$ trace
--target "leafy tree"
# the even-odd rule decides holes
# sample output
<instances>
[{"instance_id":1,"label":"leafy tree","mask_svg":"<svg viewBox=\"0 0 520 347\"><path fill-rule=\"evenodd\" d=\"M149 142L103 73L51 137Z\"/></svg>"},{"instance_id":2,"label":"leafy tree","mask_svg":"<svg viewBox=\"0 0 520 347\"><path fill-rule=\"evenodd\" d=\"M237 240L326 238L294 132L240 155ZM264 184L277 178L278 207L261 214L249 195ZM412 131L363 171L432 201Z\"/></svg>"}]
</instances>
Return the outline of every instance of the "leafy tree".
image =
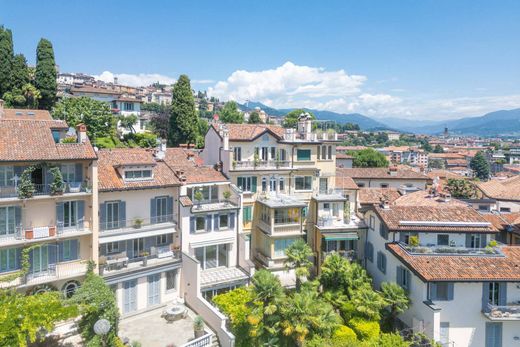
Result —
<instances>
[{"instance_id":1,"label":"leafy tree","mask_svg":"<svg viewBox=\"0 0 520 347\"><path fill-rule=\"evenodd\" d=\"M224 123L231 123L240 124L244 122L244 118L242 112L239 111L237 104L235 101L227 101L221 111L219 113L219 119Z\"/></svg>"},{"instance_id":2,"label":"leafy tree","mask_svg":"<svg viewBox=\"0 0 520 347\"><path fill-rule=\"evenodd\" d=\"M209 124L208 123L205 119L201 118L199 118L198 123L198 133L196 143L196 147L201 149L204 148L205 138L205 136L209 128Z\"/></svg>"},{"instance_id":3,"label":"leafy tree","mask_svg":"<svg viewBox=\"0 0 520 347\"><path fill-rule=\"evenodd\" d=\"M380 335L379 340L377 343L377 347L409 347L410 343L404 340L402 336L398 333L384 333Z\"/></svg>"},{"instance_id":4,"label":"leafy tree","mask_svg":"<svg viewBox=\"0 0 520 347\"><path fill-rule=\"evenodd\" d=\"M18 293L13 290L0 290L0 345L5 346L27 346L27 342L34 343L39 339L41 330L52 331L57 322L77 316L78 312L76 305L64 303L59 292L45 292L40 294L30 295L25 295Z\"/></svg>"},{"instance_id":5,"label":"leafy tree","mask_svg":"<svg viewBox=\"0 0 520 347\"><path fill-rule=\"evenodd\" d=\"M469 180L463 179L448 179L446 188L450 193L453 197L458 198L468 199L476 197L476 191L475 187Z\"/></svg>"},{"instance_id":6,"label":"leafy tree","mask_svg":"<svg viewBox=\"0 0 520 347\"><path fill-rule=\"evenodd\" d=\"M41 94L39 90L31 84L30 83L26 83L26 84L22 86L21 92L23 97L24 97L26 106L31 109L37 109L39 104L39 100L41 99Z\"/></svg>"},{"instance_id":7,"label":"leafy tree","mask_svg":"<svg viewBox=\"0 0 520 347\"><path fill-rule=\"evenodd\" d=\"M353 167L388 167L389 163L385 156L381 153L371 148L367 148L359 151L353 151L349 153L353 156Z\"/></svg>"},{"instance_id":8,"label":"leafy tree","mask_svg":"<svg viewBox=\"0 0 520 347\"><path fill-rule=\"evenodd\" d=\"M433 150L434 153L444 153L444 149L443 148L440 144L436 144Z\"/></svg>"},{"instance_id":9,"label":"leafy tree","mask_svg":"<svg viewBox=\"0 0 520 347\"><path fill-rule=\"evenodd\" d=\"M436 169L445 169L445 161L443 160L429 160L428 164L429 168Z\"/></svg>"},{"instance_id":10,"label":"leafy tree","mask_svg":"<svg viewBox=\"0 0 520 347\"><path fill-rule=\"evenodd\" d=\"M18 54L14 56L12 67L12 89L16 88L21 90L25 85L29 84L31 80L30 77L26 59L23 54Z\"/></svg>"},{"instance_id":11,"label":"leafy tree","mask_svg":"<svg viewBox=\"0 0 520 347\"><path fill-rule=\"evenodd\" d=\"M36 88L40 91L42 97L39 105L41 109L51 110L55 103L57 91L57 74L53 48L51 42L42 38L39 42L37 48L36 61L35 84Z\"/></svg>"},{"instance_id":12,"label":"leafy tree","mask_svg":"<svg viewBox=\"0 0 520 347\"><path fill-rule=\"evenodd\" d=\"M260 118L259 113L256 111L254 111L250 113L248 123L251 124L258 124L262 123L262 122Z\"/></svg>"},{"instance_id":13,"label":"leafy tree","mask_svg":"<svg viewBox=\"0 0 520 347\"><path fill-rule=\"evenodd\" d=\"M287 258L284 265L288 268L295 268L296 284L296 290L299 291L300 290L302 281L301 280L302 277L308 277L310 274L310 268L312 267L312 263L309 259L313 254L312 250L308 244L304 240L300 239L290 245L286 250L286 254Z\"/></svg>"},{"instance_id":14,"label":"leafy tree","mask_svg":"<svg viewBox=\"0 0 520 347\"><path fill-rule=\"evenodd\" d=\"M371 320L380 320L380 311L384 308L386 303L381 294L373 290L371 286L367 282L363 287L356 290L351 290L351 300L350 304L355 308L355 314L359 315L364 318Z\"/></svg>"},{"instance_id":15,"label":"leafy tree","mask_svg":"<svg viewBox=\"0 0 520 347\"><path fill-rule=\"evenodd\" d=\"M53 108L52 113L53 118L65 120L69 126L74 127L80 123L84 123L87 127L87 134L91 140L96 143L98 138L103 137L110 137L116 134L116 119L111 112L110 107L106 102L99 101L86 97L80 97L78 98L64 98Z\"/></svg>"},{"instance_id":16,"label":"leafy tree","mask_svg":"<svg viewBox=\"0 0 520 347\"><path fill-rule=\"evenodd\" d=\"M405 312L409 308L410 304L410 300L407 295L407 294L403 288L394 282L389 283L384 281L381 286L381 294L385 302L388 309L386 319L387 326L391 328L395 327L395 322L397 318L398 314Z\"/></svg>"},{"instance_id":17,"label":"leafy tree","mask_svg":"<svg viewBox=\"0 0 520 347\"><path fill-rule=\"evenodd\" d=\"M154 148L157 144L157 137L155 134L147 133L129 133L124 135L123 140L125 144L129 147Z\"/></svg>"},{"instance_id":18,"label":"leafy tree","mask_svg":"<svg viewBox=\"0 0 520 347\"><path fill-rule=\"evenodd\" d=\"M490 176L490 166L481 150L479 151L470 162L470 168L473 170L476 177L482 180L488 180Z\"/></svg>"},{"instance_id":19,"label":"leafy tree","mask_svg":"<svg viewBox=\"0 0 520 347\"><path fill-rule=\"evenodd\" d=\"M303 114L303 113L307 113L311 116L312 120L316 120L316 119L315 115L311 112L307 111L303 109L298 109L288 112L284 117L283 122L283 126L286 128L296 128L299 116Z\"/></svg>"},{"instance_id":20,"label":"leafy tree","mask_svg":"<svg viewBox=\"0 0 520 347\"><path fill-rule=\"evenodd\" d=\"M107 319L110 323L111 327L109 332L105 337L105 341L108 346L115 346L119 340L117 336L118 331L119 313L116 300L115 295L110 288L101 277L89 270L82 285L71 298L70 302L79 305L79 310L81 315L81 319L78 324L78 327L86 347L100 347L103 343L98 335L96 335L93 328L95 323L100 319Z\"/></svg>"},{"instance_id":21,"label":"leafy tree","mask_svg":"<svg viewBox=\"0 0 520 347\"><path fill-rule=\"evenodd\" d=\"M13 83L13 69L14 51L13 47L12 34L11 30L7 29L0 25L0 97L11 90Z\"/></svg>"},{"instance_id":22,"label":"leafy tree","mask_svg":"<svg viewBox=\"0 0 520 347\"><path fill-rule=\"evenodd\" d=\"M170 146L177 146L182 143L195 144L197 139L198 131L198 116L195 109L194 101L189 78L185 75L181 75L175 84L172 91L173 95L171 110L168 142Z\"/></svg>"},{"instance_id":23,"label":"leafy tree","mask_svg":"<svg viewBox=\"0 0 520 347\"><path fill-rule=\"evenodd\" d=\"M424 151L428 152L432 152L433 149L429 142L425 139L424 139L422 140L421 141L421 147Z\"/></svg>"},{"instance_id":24,"label":"leafy tree","mask_svg":"<svg viewBox=\"0 0 520 347\"><path fill-rule=\"evenodd\" d=\"M3 99L5 103L5 107L10 108L21 108L25 106L26 102L26 98L22 95L20 90L16 89L11 91L10 91L3 94Z\"/></svg>"},{"instance_id":25,"label":"leafy tree","mask_svg":"<svg viewBox=\"0 0 520 347\"><path fill-rule=\"evenodd\" d=\"M119 125L123 128L131 132L132 133L136 133L134 126L138 121L138 117L134 114L129 114L131 115L121 115L119 118Z\"/></svg>"},{"instance_id":26,"label":"leafy tree","mask_svg":"<svg viewBox=\"0 0 520 347\"><path fill-rule=\"evenodd\" d=\"M169 127L170 123L171 105L169 104L165 105L156 103L147 103L143 105L142 110L152 112L150 123L153 131L155 133L160 137L164 139L168 139Z\"/></svg>"}]
</instances>

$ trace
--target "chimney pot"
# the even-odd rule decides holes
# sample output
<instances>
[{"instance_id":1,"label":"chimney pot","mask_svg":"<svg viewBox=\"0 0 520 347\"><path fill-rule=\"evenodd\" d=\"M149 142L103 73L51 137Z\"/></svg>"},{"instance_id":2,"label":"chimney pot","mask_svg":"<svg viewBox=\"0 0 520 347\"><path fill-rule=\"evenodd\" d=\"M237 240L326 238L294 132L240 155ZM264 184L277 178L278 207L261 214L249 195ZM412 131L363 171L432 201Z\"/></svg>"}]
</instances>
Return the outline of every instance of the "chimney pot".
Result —
<instances>
[{"instance_id":1,"label":"chimney pot","mask_svg":"<svg viewBox=\"0 0 520 347\"><path fill-rule=\"evenodd\" d=\"M78 143L84 143L87 139L87 128L85 124L81 123L76 126L77 138Z\"/></svg>"}]
</instances>

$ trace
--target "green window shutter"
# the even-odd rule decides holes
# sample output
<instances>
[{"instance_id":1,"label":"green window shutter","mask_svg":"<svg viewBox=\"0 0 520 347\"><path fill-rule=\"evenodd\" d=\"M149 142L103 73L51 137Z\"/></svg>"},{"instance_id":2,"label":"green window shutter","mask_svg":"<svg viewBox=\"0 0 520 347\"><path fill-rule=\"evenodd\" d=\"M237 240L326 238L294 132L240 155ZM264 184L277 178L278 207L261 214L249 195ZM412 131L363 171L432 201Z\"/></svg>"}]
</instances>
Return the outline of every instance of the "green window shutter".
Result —
<instances>
[{"instance_id":1,"label":"green window shutter","mask_svg":"<svg viewBox=\"0 0 520 347\"><path fill-rule=\"evenodd\" d=\"M241 177L237 177L237 185L241 190L245 190L243 188L243 178Z\"/></svg>"},{"instance_id":2,"label":"green window shutter","mask_svg":"<svg viewBox=\"0 0 520 347\"><path fill-rule=\"evenodd\" d=\"M252 183L251 184L252 187L251 190L253 193L256 193L257 189L257 177L255 176L256 177L252 177L251 180Z\"/></svg>"}]
</instances>

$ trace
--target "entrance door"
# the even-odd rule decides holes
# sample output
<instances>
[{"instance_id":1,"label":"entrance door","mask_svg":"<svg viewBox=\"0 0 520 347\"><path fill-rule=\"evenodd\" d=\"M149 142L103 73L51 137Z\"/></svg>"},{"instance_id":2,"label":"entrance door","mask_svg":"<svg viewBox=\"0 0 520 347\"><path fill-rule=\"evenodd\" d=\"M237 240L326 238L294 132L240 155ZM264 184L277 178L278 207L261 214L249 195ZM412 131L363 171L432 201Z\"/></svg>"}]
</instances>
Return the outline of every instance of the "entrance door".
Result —
<instances>
[{"instance_id":1,"label":"entrance door","mask_svg":"<svg viewBox=\"0 0 520 347\"><path fill-rule=\"evenodd\" d=\"M160 303L160 279L161 275L159 274L156 274L148 276L148 306L151 306L156 305Z\"/></svg>"},{"instance_id":2,"label":"entrance door","mask_svg":"<svg viewBox=\"0 0 520 347\"><path fill-rule=\"evenodd\" d=\"M319 181L319 190L321 194L323 194L327 193L328 189L328 182L327 178L320 178Z\"/></svg>"},{"instance_id":3,"label":"entrance door","mask_svg":"<svg viewBox=\"0 0 520 347\"><path fill-rule=\"evenodd\" d=\"M136 279L124 282L123 283L123 313L129 313L137 310L137 280Z\"/></svg>"}]
</instances>

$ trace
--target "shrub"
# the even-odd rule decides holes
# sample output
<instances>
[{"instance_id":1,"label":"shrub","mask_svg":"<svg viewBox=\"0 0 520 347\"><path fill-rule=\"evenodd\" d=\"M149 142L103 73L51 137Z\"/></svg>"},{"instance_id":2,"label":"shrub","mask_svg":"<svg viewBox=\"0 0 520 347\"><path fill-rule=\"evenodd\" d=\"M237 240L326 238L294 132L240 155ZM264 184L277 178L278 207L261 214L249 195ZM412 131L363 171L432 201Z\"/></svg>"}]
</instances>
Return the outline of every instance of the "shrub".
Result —
<instances>
[{"instance_id":1,"label":"shrub","mask_svg":"<svg viewBox=\"0 0 520 347\"><path fill-rule=\"evenodd\" d=\"M380 331L380 324L376 321L367 321L359 317L355 317L348 322L349 326L354 330L359 340L374 340L378 338Z\"/></svg>"},{"instance_id":2,"label":"shrub","mask_svg":"<svg viewBox=\"0 0 520 347\"><path fill-rule=\"evenodd\" d=\"M378 346L379 347L409 347L410 343L404 340L402 336L397 333L384 333L379 337Z\"/></svg>"},{"instance_id":3,"label":"shrub","mask_svg":"<svg viewBox=\"0 0 520 347\"><path fill-rule=\"evenodd\" d=\"M349 327L344 325L342 325L334 332L332 340L334 343L334 345L341 346L347 346L353 342L357 340L357 336L355 332Z\"/></svg>"},{"instance_id":4,"label":"shrub","mask_svg":"<svg viewBox=\"0 0 520 347\"><path fill-rule=\"evenodd\" d=\"M417 236L410 236L409 239L409 245L415 247L419 246L419 237Z\"/></svg>"},{"instance_id":5,"label":"shrub","mask_svg":"<svg viewBox=\"0 0 520 347\"><path fill-rule=\"evenodd\" d=\"M54 195L63 193L65 186L65 184L63 180L63 177L59 168L57 167L51 167L49 170L53 177L53 180L50 186L51 194Z\"/></svg>"},{"instance_id":6,"label":"shrub","mask_svg":"<svg viewBox=\"0 0 520 347\"><path fill-rule=\"evenodd\" d=\"M61 143L65 143L63 144L70 143L77 143L77 138L74 136L68 136L70 137L66 137L61 140Z\"/></svg>"}]
</instances>

